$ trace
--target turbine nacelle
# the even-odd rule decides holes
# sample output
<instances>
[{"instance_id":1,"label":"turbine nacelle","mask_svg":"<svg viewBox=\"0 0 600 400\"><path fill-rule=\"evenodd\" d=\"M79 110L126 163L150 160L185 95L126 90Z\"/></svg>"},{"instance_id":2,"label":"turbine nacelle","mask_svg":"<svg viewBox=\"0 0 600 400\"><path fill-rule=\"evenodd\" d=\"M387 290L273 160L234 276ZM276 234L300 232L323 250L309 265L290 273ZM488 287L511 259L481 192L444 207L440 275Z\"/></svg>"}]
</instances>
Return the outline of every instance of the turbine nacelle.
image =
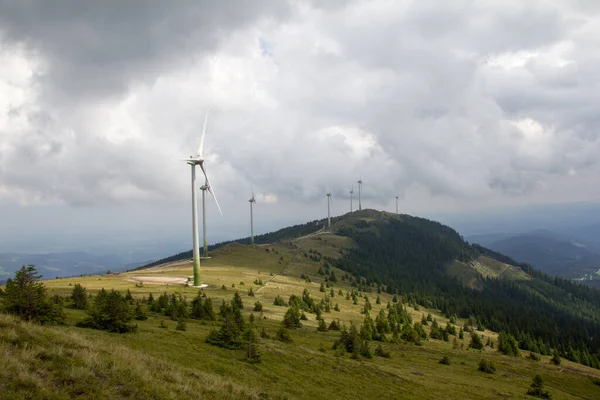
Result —
<instances>
[{"instance_id":1,"label":"turbine nacelle","mask_svg":"<svg viewBox=\"0 0 600 400\"><path fill-rule=\"evenodd\" d=\"M193 156L188 157L190 158L180 159L190 165L202 165L204 161L204 160L202 157L198 156L195 157Z\"/></svg>"}]
</instances>

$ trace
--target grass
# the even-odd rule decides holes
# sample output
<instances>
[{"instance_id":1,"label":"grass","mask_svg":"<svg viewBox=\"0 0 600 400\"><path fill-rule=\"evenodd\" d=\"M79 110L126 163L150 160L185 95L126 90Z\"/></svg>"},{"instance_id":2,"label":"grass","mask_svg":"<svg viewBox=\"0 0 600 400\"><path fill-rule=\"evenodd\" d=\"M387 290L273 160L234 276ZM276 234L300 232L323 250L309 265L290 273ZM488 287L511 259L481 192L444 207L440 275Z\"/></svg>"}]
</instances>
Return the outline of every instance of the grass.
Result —
<instances>
[{"instance_id":1,"label":"grass","mask_svg":"<svg viewBox=\"0 0 600 400\"><path fill-rule=\"evenodd\" d=\"M192 369L146 353L105 334L99 335L70 327L42 327L19 321L12 317L0 314L0 357L4 363L0 373L0 390L4 398L19 399L69 399L77 397L90 398L134 398L173 399L198 397L207 398L256 399L259 393L235 384L225 377L212 373Z\"/></svg>"},{"instance_id":2,"label":"grass","mask_svg":"<svg viewBox=\"0 0 600 400\"><path fill-rule=\"evenodd\" d=\"M272 399L369 398L386 399L407 398L434 399L442 395L448 399L476 398L480 399L523 398L535 374L541 374L554 399L597 399L600 388L592 382L600 378L600 371L564 360L561 367L549 364L550 357L542 356L540 361L505 356L487 347L482 351L468 350L468 339L458 340L459 348L453 348L452 342L429 340L422 345L382 343L383 349L391 354L391 358L374 357L370 360L336 356L331 344L340 336L338 332L317 332L315 316L310 313L300 329L290 331L294 343L289 344L270 339L260 339L262 362L258 364L245 363L242 350L227 350L204 343L205 338L216 325L187 319L187 331L175 331L176 322L155 314L145 321L138 321L138 333L121 335L73 327L84 316L84 312L69 309L66 326L39 327L0 315L0 353L6 365L0 371L0 392L9 394L8 398L70 398L80 396L87 398L268 398ZM325 294L318 290L323 278L316 273L323 262L314 262L303 256L307 246L322 253L339 251L344 239L325 233L326 241L303 238L296 241L265 246L230 245L212 252L213 258L202 261L202 280L210 286L204 290L217 306L221 299L231 299L235 290L239 290L244 302L246 318L257 300L263 304L265 320L255 313L258 332L264 327L273 338L287 308L273 305L273 300L278 294L287 299L292 294L300 295L306 287L317 301ZM137 287L132 278L143 276L188 277L191 273L191 262L184 262L123 274L58 279L44 282L51 293L68 295L76 282L94 294L103 287L132 292L135 297L178 292L190 299L197 294L197 289L174 285L144 283L143 287ZM335 284L332 304L339 303L340 311L322 314L328 325L334 317L345 324L362 322L363 297L356 306L344 297L350 286L341 280ZM416 322L429 312L443 327L449 321L437 310L408 308ZM393 298L381 293L382 305L375 304L377 293L367 293L373 308L371 314L374 318ZM498 367L495 375L477 372L478 364L483 356ZM495 332L486 331L477 333L498 341ZM451 360L451 366L438 363L445 355ZM252 285L256 297L248 296L247 291ZM252 282L259 278L266 284L258 286ZM299 278L301 274L309 275L311 282ZM167 325L166 329L158 327L163 319ZM379 343L371 342L372 353ZM339 280L344 272L335 270ZM465 321L458 320L457 330ZM345 295L337 295L340 287Z\"/></svg>"}]
</instances>

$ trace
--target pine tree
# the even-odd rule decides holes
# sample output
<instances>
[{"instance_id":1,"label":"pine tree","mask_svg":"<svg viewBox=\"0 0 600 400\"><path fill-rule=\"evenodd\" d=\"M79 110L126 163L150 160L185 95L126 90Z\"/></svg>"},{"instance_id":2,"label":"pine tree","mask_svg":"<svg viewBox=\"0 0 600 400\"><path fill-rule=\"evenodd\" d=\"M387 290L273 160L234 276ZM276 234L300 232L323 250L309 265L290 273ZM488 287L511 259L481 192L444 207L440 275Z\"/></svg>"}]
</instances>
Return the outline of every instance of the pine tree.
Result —
<instances>
[{"instance_id":1,"label":"pine tree","mask_svg":"<svg viewBox=\"0 0 600 400\"><path fill-rule=\"evenodd\" d=\"M560 354L557 348L556 347L553 351L553 356L551 360L551 363L555 365L560 365L561 363L561 359Z\"/></svg>"},{"instance_id":2,"label":"pine tree","mask_svg":"<svg viewBox=\"0 0 600 400\"><path fill-rule=\"evenodd\" d=\"M132 304L134 300L132 295L129 289L127 289L127 292L125 296L125 300L129 302L131 304Z\"/></svg>"},{"instance_id":3,"label":"pine tree","mask_svg":"<svg viewBox=\"0 0 600 400\"><path fill-rule=\"evenodd\" d=\"M241 310L243 309L243 302L240 295L238 291L236 291L234 295L233 304L238 308Z\"/></svg>"},{"instance_id":4,"label":"pine tree","mask_svg":"<svg viewBox=\"0 0 600 400\"><path fill-rule=\"evenodd\" d=\"M285 314L282 323L284 327L289 328L297 328L301 327L300 318L300 309L295 305L291 305L288 309Z\"/></svg>"},{"instance_id":5,"label":"pine tree","mask_svg":"<svg viewBox=\"0 0 600 400\"><path fill-rule=\"evenodd\" d=\"M324 319L323 318L319 318L318 321L318 325L317 330L323 332L327 331L327 326Z\"/></svg>"},{"instance_id":6,"label":"pine tree","mask_svg":"<svg viewBox=\"0 0 600 400\"><path fill-rule=\"evenodd\" d=\"M15 315L24 320L36 322L41 324L50 323L63 323L66 317L61 302L54 302L48 297L45 286L40 282L38 282L41 277L33 264L16 271L14 279L8 279L6 283L5 289L1 296L1 307L5 312Z\"/></svg>"},{"instance_id":7,"label":"pine tree","mask_svg":"<svg viewBox=\"0 0 600 400\"><path fill-rule=\"evenodd\" d=\"M509 333L504 332L500 332L498 339L498 351L506 355L513 356L520 356L520 351L517 342L513 336Z\"/></svg>"},{"instance_id":8,"label":"pine tree","mask_svg":"<svg viewBox=\"0 0 600 400\"><path fill-rule=\"evenodd\" d=\"M73 302L73 308L83 310L87 307L87 302L88 298L86 289L80 285L82 284L76 283L73 288L71 295L71 299Z\"/></svg>"},{"instance_id":9,"label":"pine tree","mask_svg":"<svg viewBox=\"0 0 600 400\"><path fill-rule=\"evenodd\" d=\"M551 398L551 396L549 392L545 390L544 389L544 384L543 379L538 373L533 379L533 381L531 385L527 392L528 395L533 396L549 399Z\"/></svg>"},{"instance_id":10,"label":"pine tree","mask_svg":"<svg viewBox=\"0 0 600 400\"><path fill-rule=\"evenodd\" d=\"M136 305L136 307L134 311L134 319L137 320L147 320L148 318L145 312L142 307L140 302L138 301Z\"/></svg>"},{"instance_id":11,"label":"pine tree","mask_svg":"<svg viewBox=\"0 0 600 400\"><path fill-rule=\"evenodd\" d=\"M102 288L95 298L93 304L88 310L88 317L77 324L79 326L119 333L124 333L134 331L138 328L134 325L127 324L134 318L128 302L123 295L113 289L109 292Z\"/></svg>"},{"instance_id":12,"label":"pine tree","mask_svg":"<svg viewBox=\"0 0 600 400\"><path fill-rule=\"evenodd\" d=\"M248 327L243 334L243 338L245 343L246 353L246 361L253 363L259 363L261 360L261 353L259 349L259 340L256 334L254 329L252 327Z\"/></svg>"},{"instance_id":13,"label":"pine tree","mask_svg":"<svg viewBox=\"0 0 600 400\"><path fill-rule=\"evenodd\" d=\"M469 345L469 348L473 348L474 349L479 350L483 349L484 346L480 336L477 333L473 332L471 334L471 341Z\"/></svg>"}]
</instances>

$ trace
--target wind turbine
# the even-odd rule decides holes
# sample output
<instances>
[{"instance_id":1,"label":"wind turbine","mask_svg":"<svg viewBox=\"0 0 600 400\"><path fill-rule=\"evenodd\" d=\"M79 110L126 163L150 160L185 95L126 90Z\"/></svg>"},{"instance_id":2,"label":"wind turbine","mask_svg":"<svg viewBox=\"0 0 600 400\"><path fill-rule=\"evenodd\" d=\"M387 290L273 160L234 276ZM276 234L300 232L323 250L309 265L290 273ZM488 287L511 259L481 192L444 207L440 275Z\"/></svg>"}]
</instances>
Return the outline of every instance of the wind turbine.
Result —
<instances>
[{"instance_id":1,"label":"wind turbine","mask_svg":"<svg viewBox=\"0 0 600 400\"><path fill-rule=\"evenodd\" d=\"M250 200L249 198L250 207L251 227L251 244L253 247L254 243L253 222L253 204L257 203L256 202L254 193L252 190L252 196Z\"/></svg>"},{"instance_id":2,"label":"wind turbine","mask_svg":"<svg viewBox=\"0 0 600 400\"><path fill-rule=\"evenodd\" d=\"M359 210L362 210L361 197L361 193L362 183L363 183L361 178L359 178L358 183L358 187L359 191L358 194L359 206Z\"/></svg>"},{"instance_id":3,"label":"wind turbine","mask_svg":"<svg viewBox=\"0 0 600 400\"><path fill-rule=\"evenodd\" d=\"M400 213L399 212L399 196L397 196L395 197L396 201L396 214Z\"/></svg>"},{"instance_id":4,"label":"wind turbine","mask_svg":"<svg viewBox=\"0 0 600 400\"><path fill-rule=\"evenodd\" d=\"M327 198L328 214L328 228L332 227L331 226L330 219L330 211L331 197L331 193L330 191L326 194Z\"/></svg>"},{"instance_id":5,"label":"wind turbine","mask_svg":"<svg viewBox=\"0 0 600 400\"><path fill-rule=\"evenodd\" d=\"M218 208L220 213L222 213L214 192L212 189L204 167L204 140L208 115L208 110L207 108L200 144L196 155L182 160L191 166L192 207L193 248L193 274L194 286L200 286L200 263L199 248L198 227L197 206L196 183L196 166L200 166L205 178L205 183L206 189L202 189L204 195L204 190L208 190L212 195ZM205 240L206 244L206 232L205 207L205 203L203 200L203 221Z\"/></svg>"},{"instance_id":6,"label":"wind turbine","mask_svg":"<svg viewBox=\"0 0 600 400\"><path fill-rule=\"evenodd\" d=\"M350 211L352 214L353 208L353 193L354 195L353 186L352 184L352 188L350 192L349 191L350 195Z\"/></svg>"}]
</instances>

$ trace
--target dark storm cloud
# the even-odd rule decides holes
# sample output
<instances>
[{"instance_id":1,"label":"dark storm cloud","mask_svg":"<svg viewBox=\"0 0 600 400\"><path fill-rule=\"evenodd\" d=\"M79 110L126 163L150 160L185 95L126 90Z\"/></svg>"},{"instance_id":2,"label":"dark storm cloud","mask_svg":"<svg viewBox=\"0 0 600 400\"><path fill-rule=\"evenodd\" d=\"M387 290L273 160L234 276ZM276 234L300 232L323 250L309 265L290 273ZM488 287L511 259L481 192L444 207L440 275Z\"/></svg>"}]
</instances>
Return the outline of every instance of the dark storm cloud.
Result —
<instances>
[{"instance_id":1,"label":"dark storm cloud","mask_svg":"<svg viewBox=\"0 0 600 400\"><path fill-rule=\"evenodd\" d=\"M50 91L49 95L64 101L74 101L91 96L118 95L134 83L156 78L161 73L179 63L190 61L193 53L213 51L231 31L243 28L262 18L281 18L289 12L286 1L269 0L247 1L240 0L223 2L207 1L182 1L172 2L157 0L114 1L72 0L47 1L25 0L8 0L0 3L0 30L8 42L23 43L35 52L39 52L48 64L48 72L41 78Z\"/></svg>"},{"instance_id":2,"label":"dark storm cloud","mask_svg":"<svg viewBox=\"0 0 600 400\"><path fill-rule=\"evenodd\" d=\"M384 206L398 194L415 207L423 207L423 200L486 203L491 199L528 201L545 196L540 190L562 191L553 183L572 177L575 183L599 170L596 159L600 121L594 106L600 99L600 33L593 20L599 11L594 2L492 1L366 1L336 2L262 0L226 2L3 2L0 6L0 34L8 55L18 60L6 76L12 96L4 116L0 110L0 170L8 171L0 185L0 196L21 198L30 192L35 199L80 204L102 204L113 201L187 202L188 169L178 158L194 152L206 105L212 105L207 141L208 169L222 203L235 207L254 184L260 195L272 194L282 202L294 199L307 205L323 204L325 191L330 187L337 199L346 196L360 175L365 182L363 195L374 206ZM589 197L589 184L579 192Z\"/></svg>"}]
</instances>

